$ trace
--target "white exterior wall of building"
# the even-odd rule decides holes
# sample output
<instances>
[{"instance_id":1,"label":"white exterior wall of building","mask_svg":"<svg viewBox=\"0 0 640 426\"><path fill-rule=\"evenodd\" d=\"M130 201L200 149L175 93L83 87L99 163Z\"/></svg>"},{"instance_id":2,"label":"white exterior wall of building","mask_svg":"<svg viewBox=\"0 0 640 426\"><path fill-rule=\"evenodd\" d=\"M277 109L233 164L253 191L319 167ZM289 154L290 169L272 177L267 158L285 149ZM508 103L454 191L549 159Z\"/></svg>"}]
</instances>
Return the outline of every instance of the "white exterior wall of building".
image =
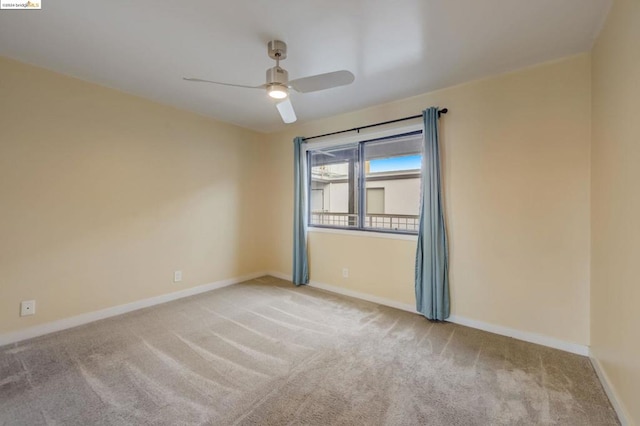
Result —
<instances>
[{"instance_id":1,"label":"white exterior wall of building","mask_svg":"<svg viewBox=\"0 0 640 426\"><path fill-rule=\"evenodd\" d=\"M347 183L331 183L327 185L329 196L329 206L325 205L325 209L333 213L348 213L349 189Z\"/></svg>"},{"instance_id":2,"label":"white exterior wall of building","mask_svg":"<svg viewBox=\"0 0 640 426\"><path fill-rule=\"evenodd\" d=\"M398 179L371 181L367 182L366 188L384 188L384 214L411 215L418 215L419 211L420 181L419 177L410 179Z\"/></svg>"},{"instance_id":3,"label":"white exterior wall of building","mask_svg":"<svg viewBox=\"0 0 640 426\"><path fill-rule=\"evenodd\" d=\"M369 188L384 188L384 214L411 215L418 215L419 205L420 178L411 178L409 179L395 179L368 181L366 187ZM348 213L348 185L346 182L330 183L325 183L313 182L312 189L323 189L324 203L323 208L325 212L338 213ZM317 210L314 205L318 206L312 200L312 210Z\"/></svg>"}]
</instances>

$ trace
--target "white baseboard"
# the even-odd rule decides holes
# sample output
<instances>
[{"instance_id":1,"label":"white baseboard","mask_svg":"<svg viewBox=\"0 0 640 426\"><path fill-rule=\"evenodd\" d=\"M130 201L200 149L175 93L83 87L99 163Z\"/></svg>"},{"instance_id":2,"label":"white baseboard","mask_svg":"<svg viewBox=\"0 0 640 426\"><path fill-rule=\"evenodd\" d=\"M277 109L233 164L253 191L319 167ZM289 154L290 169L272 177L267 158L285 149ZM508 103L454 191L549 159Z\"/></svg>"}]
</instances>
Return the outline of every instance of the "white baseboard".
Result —
<instances>
[{"instance_id":1,"label":"white baseboard","mask_svg":"<svg viewBox=\"0 0 640 426\"><path fill-rule=\"evenodd\" d=\"M0 346L9 344L82 325L99 320L179 299L217 289L266 275L263 271L239 277L231 278L178 291L153 297L82 314L43 324L38 325L25 329L0 335Z\"/></svg>"},{"instance_id":2,"label":"white baseboard","mask_svg":"<svg viewBox=\"0 0 640 426\"><path fill-rule=\"evenodd\" d=\"M291 274L287 274L275 271L267 271L266 274L280 279L288 281L292 281L292 276Z\"/></svg>"},{"instance_id":3,"label":"white baseboard","mask_svg":"<svg viewBox=\"0 0 640 426\"><path fill-rule=\"evenodd\" d=\"M240 277L231 278L137 301L71 317L0 335L0 346L9 344L74 327L140 309L224 287L265 275L270 275L282 279L291 281L291 275L275 271L259 272ZM581 355L589 356L588 346L573 343L533 333L525 332L458 316L452 315L448 321L462 325L546 346ZM393 300L314 281L308 284L313 287L413 313L417 313L414 306Z\"/></svg>"},{"instance_id":4,"label":"white baseboard","mask_svg":"<svg viewBox=\"0 0 640 426\"><path fill-rule=\"evenodd\" d=\"M371 302L386 306L388 306L413 313L417 313L413 305L406 304L388 299L360 292L349 290L344 288L315 281L310 281L308 285L311 287L322 289L331 292ZM268 271L267 274L277 278L289 281L292 281L292 276L290 275L274 271Z\"/></svg>"},{"instance_id":5,"label":"white baseboard","mask_svg":"<svg viewBox=\"0 0 640 426\"><path fill-rule=\"evenodd\" d=\"M331 292L355 298L402 310L417 314L417 312L414 305L407 304L385 298L346 289L336 286L313 281L308 284L311 287L317 288Z\"/></svg>"},{"instance_id":6,"label":"white baseboard","mask_svg":"<svg viewBox=\"0 0 640 426\"><path fill-rule=\"evenodd\" d=\"M631 419L629 414L618 395L609 378L598 359L597 359L591 351L589 357L593 367L612 405L618 416L618 418L622 426L632 426Z\"/></svg>"},{"instance_id":7,"label":"white baseboard","mask_svg":"<svg viewBox=\"0 0 640 426\"><path fill-rule=\"evenodd\" d=\"M588 346L565 341L558 339L534 333L522 331L454 315L452 315L446 320L450 322L485 331L549 347L584 356L589 356ZM403 303L385 298L351 290L336 286L318 282L310 281L309 286L321 289L335 293L368 301L410 312L417 313L414 305ZM283 273L270 271L267 274L286 280L291 280L291 276Z\"/></svg>"},{"instance_id":8,"label":"white baseboard","mask_svg":"<svg viewBox=\"0 0 640 426\"><path fill-rule=\"evenodd\" d=\"M589 352L589 347L585 345L574 343L535 333L522 331L502 326L453 315L451 315L446 321L458 324L504 336L557 349L568 352L584 356L588 356Z\"/></svg>"}]
</instances>

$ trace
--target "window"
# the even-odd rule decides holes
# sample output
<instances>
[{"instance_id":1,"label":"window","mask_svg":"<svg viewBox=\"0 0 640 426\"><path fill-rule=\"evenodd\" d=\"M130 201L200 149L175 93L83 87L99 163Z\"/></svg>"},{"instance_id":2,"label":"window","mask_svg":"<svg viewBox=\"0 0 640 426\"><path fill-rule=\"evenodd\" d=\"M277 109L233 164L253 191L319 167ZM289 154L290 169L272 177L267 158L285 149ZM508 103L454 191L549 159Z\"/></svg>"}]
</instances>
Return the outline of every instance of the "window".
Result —
<instances>
[{"instance_id":1,"label":"window","mask_svg":"<svg viewBox=\"0 0 640 426\"><path fill-rule=\"evenodd\" d=\"M358 141L346 144L326 146L315 148L311 144L307 149L310 200L309 205L309 223L312 226L404 233L416 233L418 229L422 153L421 148L422 135L419 131L381 138Z\"/></svg>"},{"instance_id":2,"label":"window","mask_svg":"<svg viewBox=\"0 0 640 426\"><path fill-rule=\"evenodd\" d=\"M377 188L371 188L367 187L366 190L366 209L367 215L374 214L384 214L384 193L385 187Z\"/></svg>"},{"instance_id":3,"label":"window","mask_svg":"<svg viewBox=\"0 0 640 426\"><path fill-rule=\"evenodd\" d=\"M311 189L311 211L321 212L325 212L324 205L324 189Z\"/></svg>"}]
</instances>

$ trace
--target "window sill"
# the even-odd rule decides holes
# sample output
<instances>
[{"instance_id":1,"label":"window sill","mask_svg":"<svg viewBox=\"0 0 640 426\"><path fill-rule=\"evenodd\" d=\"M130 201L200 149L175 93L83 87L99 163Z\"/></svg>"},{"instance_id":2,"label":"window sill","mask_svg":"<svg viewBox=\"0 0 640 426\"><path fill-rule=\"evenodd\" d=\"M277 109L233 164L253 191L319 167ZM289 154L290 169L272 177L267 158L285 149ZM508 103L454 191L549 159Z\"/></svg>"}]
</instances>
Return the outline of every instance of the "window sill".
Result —
<instances>
[{"instance_id":1,"label":"window sill","mask_svg":"<svg viewBox=\"0 0 640 426\"><path fill-rule=\"evenodd\" d=\"M332 228L317 227L309 226L308 228L308 232L313 233L320 233L335 234L355 236L359 237L378 238L398 240L417 241L417 235L409 234L404 234L385 232L355 230Z\"/></svg>"}]
</instances>

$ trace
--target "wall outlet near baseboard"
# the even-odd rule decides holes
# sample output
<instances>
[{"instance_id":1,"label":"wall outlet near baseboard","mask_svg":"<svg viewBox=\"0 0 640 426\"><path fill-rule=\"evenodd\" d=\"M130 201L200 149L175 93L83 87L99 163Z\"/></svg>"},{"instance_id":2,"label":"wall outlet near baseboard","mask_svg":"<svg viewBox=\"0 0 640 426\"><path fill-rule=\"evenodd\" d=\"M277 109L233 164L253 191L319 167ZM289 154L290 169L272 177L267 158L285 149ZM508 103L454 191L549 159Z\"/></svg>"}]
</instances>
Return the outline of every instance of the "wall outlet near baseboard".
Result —
<instances>
[{"instance_id":1,"label":"wall outlet near baseboard","mask_svg":"<svg viewBox=\"0 0 640 426\"><path fill-rule=\"evenodd\" d=\"M344 278L348 278L349 276L349 269L345 267L342 270L342 277Z\"/></svg>"},{"instance_id":2,"label":"wall outlet near baseboard","mask_svg":"<svg viewBox=\"0 0 640 426\"><path fill-rule=\"evenodd\" d=\"M175 271L174 274L174 283L181 282L182 280L182 271Z\"/></svg>"},{"instance_id":3,"label":"wall outlet near baseboard","mask_svg":"<svg viewBox=\"0 0 640 426\"><path fill-rule=\"evenodd\" d=\"M34 300L29 300L27 301L22 301L20 305L20 316L27 316L34 315L36 310L36 301Z\"/></svg>"}]
</instances>

